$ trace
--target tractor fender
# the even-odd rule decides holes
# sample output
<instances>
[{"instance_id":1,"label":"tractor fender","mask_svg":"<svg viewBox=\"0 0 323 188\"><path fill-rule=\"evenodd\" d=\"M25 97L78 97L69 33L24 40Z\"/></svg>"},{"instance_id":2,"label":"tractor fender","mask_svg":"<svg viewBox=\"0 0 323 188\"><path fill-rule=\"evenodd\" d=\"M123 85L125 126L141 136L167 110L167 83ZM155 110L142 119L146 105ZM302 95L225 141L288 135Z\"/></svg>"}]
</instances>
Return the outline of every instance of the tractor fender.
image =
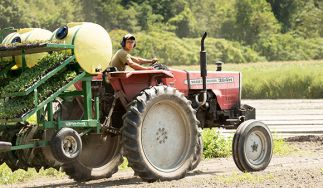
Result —
<instances>
[{"instance_id":1,"label":"tractor fender","mask_svg":"<svg viewBox=\"0 0 323 188\"><path fill-rule=\"evenodd\" d=\"M129 102L143 90L152 86L158 85L160 82L164 83L164 78L173 78L174 76L171 71L163 70L141 70L137 71L124 71L112 72L108 74L108 80L114 89L115 92L123 93L122 94L128 102Z\"/></svg>"}]
</instances>

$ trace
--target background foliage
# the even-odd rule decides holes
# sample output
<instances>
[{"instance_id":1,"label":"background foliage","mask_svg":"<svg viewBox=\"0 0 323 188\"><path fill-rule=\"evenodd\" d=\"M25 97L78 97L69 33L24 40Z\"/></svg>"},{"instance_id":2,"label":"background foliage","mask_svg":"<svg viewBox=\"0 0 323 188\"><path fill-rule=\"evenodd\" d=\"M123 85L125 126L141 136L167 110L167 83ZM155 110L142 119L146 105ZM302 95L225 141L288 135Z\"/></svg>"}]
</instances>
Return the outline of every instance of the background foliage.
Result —
<instances>
[{"instance_id":1,"label":"background foliage","mask_svg":"<svg viewBox=\"0 0 323 188\"><path fill-rule=\"evenodd\" d=\"M225 1L219 0L180 0L176 1L168 0L50 0L1 0L0 5L0 28L12 26L17 28L28 27L37 27L46 28L52 31L60 26L73 21L86 21L98 23L109 31L114 42L114 50L118 49L121 36L129 31L137 35L138 47L135 54L146 57L158 56L162 63L169 64L181 64L186 65L198 63L200 37L204 31L208 31L207 48L209 55L208 59L212 61L219 60L229 63L240 63L260 61L295 60L323 59L323 1L319 0L229 0Z\"/></svg>"}]
</instances>

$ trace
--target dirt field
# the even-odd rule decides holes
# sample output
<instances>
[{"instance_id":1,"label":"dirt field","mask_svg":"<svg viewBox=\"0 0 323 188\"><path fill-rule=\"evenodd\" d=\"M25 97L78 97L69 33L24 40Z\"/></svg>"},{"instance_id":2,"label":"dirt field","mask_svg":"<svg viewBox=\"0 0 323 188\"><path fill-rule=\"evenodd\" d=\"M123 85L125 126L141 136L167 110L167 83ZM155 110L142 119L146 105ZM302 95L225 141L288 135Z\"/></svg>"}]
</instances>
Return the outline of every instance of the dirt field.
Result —
<instances>
[{"instance_id":1,"label":"dirt field","mask_svg":"<svg viewBox=\"0 0 323 188\"><path fill-rule=\"evenodd\" d=\"M162 188L167 187L323 187L323 136L307 136L290 138L287 140L293 148L293 152L286 156L274 156L269 166L265 171L253 173L241 173L236 167L232 158L222 158L207 160L203 160L196 170L192 171L183 179L175 181L148 183L144 182L138 177L136 177L131 169L122 170L115 174L112 178L80 183L75 182L67 178L61 179L39 179L21 184L5 186L8 187L72 187L78 186L84 187L158 187Z\"/></svg>"}]
</instances>

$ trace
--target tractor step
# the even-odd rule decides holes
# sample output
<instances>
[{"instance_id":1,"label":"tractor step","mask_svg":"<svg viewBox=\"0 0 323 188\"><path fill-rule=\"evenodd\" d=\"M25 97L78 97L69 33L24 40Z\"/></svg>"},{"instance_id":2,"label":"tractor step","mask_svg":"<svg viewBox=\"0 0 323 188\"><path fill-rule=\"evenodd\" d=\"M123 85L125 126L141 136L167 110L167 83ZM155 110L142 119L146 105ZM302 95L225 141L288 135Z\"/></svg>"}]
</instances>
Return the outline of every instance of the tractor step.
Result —
<instances>
[{"instance_id":1,"label":"tractor step","mask_svg":"<svg viewBox=\"0 0 323 188\"><path fill-rule=\"evenodd\" d=\"M227 122L238 122L240 120L238 119L226 119Z\"/></svg>"},{"instance_id":2,"label":"tractor step","mask_svg":"<svg viewBox=\"0 0 323 188\"><path fill-rule=\"evenodd\" d=\"M241 121L238 119L227 119L226 122L229 122L227 124L223 125L223 128L228 129L236 129L237 128L237 124Z\"/></svg>"},{"instance_id":3,"label":"tractor step","mask_svg":"<svg viewBox=\"0 0 323 188\"><path fill-rule=\"evenodd\" d=\"M0 141L0 152L3 152L10 151L12 146L11 142L8 142Z\"/></svg>"}]
</instances>

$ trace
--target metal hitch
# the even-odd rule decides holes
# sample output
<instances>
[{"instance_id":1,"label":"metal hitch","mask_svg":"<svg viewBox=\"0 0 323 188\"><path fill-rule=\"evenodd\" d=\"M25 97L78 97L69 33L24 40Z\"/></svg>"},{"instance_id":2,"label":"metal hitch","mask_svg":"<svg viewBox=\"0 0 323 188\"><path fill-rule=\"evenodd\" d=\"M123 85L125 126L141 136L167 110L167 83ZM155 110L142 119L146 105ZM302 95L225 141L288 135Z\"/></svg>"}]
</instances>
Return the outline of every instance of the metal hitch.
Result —
<instances>
[{"instance_id":1,"label":"metal hitch","mask_svg":"<svg viewBox=\"0 0 323 188\"><path fill-rule=\"evenodd\" d=\"M11 142L8 142L0 141L0 152L5 152L10 151L12 146Z\"/></svg>"}]
</instances>

